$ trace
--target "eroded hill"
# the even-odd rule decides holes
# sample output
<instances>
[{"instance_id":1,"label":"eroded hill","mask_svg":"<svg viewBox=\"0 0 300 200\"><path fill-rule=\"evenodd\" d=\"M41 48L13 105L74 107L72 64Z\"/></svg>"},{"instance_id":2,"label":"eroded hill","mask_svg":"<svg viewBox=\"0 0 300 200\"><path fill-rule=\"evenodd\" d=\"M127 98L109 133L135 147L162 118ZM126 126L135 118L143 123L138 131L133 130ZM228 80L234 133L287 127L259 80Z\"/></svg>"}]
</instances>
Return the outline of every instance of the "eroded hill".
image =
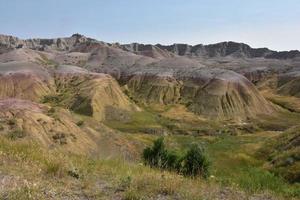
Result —
<instances>
[{"instance_id":1,"label":"eroded hill","mask_svg":"<svg viewBox=\"0 0 300 200\"><path fill-rule=\"evenodd\" d=\"M209 45L198 45L176 44L172 45L112 44L99 41L75 33L72 37L49 39L31 39L23 40L16 37L0 35L0 131L2 143L9 146L9 141L25 143L32 141L45 149L75 156L90 156L94 159L103 158L120 158L136 162L140 160L139 155L144 147L155 138L162 135L167 136L170 147L181 150L195 141L205 143L215 157L214 173L218 176L216 182L224 182L236 184L239 189L251 188L251 192L276 192L282 196L297 197L297 190L286 182L299 182L298 171L298 128L292 128L300 123L300 55L299 51L278 52L263 48L256 49L242 43L226 42ZM124 197L139 189L129 187L115 193L110 189L101 188L115 198ZM265 144L270 147L266 153L272 160L255 160L254 153ZM166 190L171 194L165 194L155 191L154 199L159 195L164 197L177 198L189 189L179 192ZM281 134L282 144L266 142L276 134ZM139 187L138 177L134 175L133 187ZM230 191L225 198L238 197ZM259 184L249 186L252 177ZM102 166L98 165L90 171L99 171ZM231 170L236 170L239 177L234 177ZM293 163L286 166L281 163L290 162L292 157ZM279 176L283 174L284 181L266 170ZM261 175L253 177L252 170ZM105 184L115 184L106 179ZM190 180L182 179L186 183L191 184ZM287 168L288 173L280 173ZM89 172L79 172L90 176ZM219 194L210 198L223 196ZM265 184L272 181L273 185ZM249 198L242 193L243 198ZM70 173L64 169L65 174Z\"/></svg>"}]
</instances>

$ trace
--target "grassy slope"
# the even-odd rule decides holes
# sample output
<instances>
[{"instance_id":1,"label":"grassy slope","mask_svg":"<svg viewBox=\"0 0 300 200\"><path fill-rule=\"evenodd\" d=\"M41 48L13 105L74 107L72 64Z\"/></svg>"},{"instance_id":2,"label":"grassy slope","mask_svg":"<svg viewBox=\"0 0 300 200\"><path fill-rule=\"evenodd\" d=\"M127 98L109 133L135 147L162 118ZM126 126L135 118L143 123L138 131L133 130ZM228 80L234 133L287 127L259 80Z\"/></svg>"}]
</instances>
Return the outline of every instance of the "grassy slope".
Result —
<instances>
[{"instance_id":1,"label":"grassy slope","mask_svg":"<svg viewBox=\"0 0 300 200\"><path fill-rule=\"evenodd\" d=\"M291 185L281 178L276 176L265 169L265 159L257 160L256 153L265 143L265 142L278 135L280 131L284 130L299 123L300 117L298 113L291 113L282 109L278 114L271 116L262 116L256 120L249 124L257 128L251 130L253 134L245 134L232 136L223 133L228 133L236 132L228 123L221 126L215 123L193 118L189 120L189 116L178 120L178 116L183 116L184 113L177 111L181 109L170 106L167 108L154 110L149 108L139 115L134 116L134 120L125 124L113 122L107 124L122 131L137 133L132 135L127 136L133 140L137 140L149 145L155 136L147 134L141 134L146 127L155 126L168 129L169 133L173 133L180 128L188 133L188 135L182 135L172 134L167 137L168 144L171 148L179 150L184 150L193 142L204 143L207 147L213 163L212 172L218 182L226 186L236 186L245 191L251 193L270 191L277 194L289 197L300 195L299 185ZM215 136L207 136L201 137L201 132L214 132ZM199 130L200 134L191 134L189 130ZM177 112L171 112L173 108ZM222 134L218 136L220 130Z\"/></svg>"},{"instance_id":2,"label":"grassy slope","mask_svg":"<svg viewBox=\"0 0 300 200\"><path fill-rule=\"evenodd\" d=\"M258 152L258 156L268 161L266 168L278 175L283 177L291 182L299 182L300 176L300 127L294 127L289 129L283 133L272 139L267 141Z\"/></svg>"},{"instance_id":3,"label":"grassy slope","mask_svg":"<svg viewBox=\"0 0 300 200\"><path fill-rule=\"evenodd\" d=\"M300 198L299 185L292 185L280 178L275 176L263 168L264 161L255 159L255 152L268 140L278 133L276 132L262 132L250 135L231 136L227 134L216 136L199 136L202 134L191 134L195 130L206 133L230 129L230 127L196 118L180 108L170 106L161 109L153 108L148 108L141 112L133 113L129 122L111 121L105 123L111 127L128 133L124 133L124 137L148 146L158 136L151 134L142 134L145 130L154 129L165 129L172 133L183 129L187 135L170 134L166 137L167 145L174 150L183 151L193 142L203 143L207 148L213 164L211 171L214 177L208 181L185 178L173 173L157 171L141 165L120 160L106 160L94 158L89 158L72 154L66 154L52 150L48 152L33 144L22 140L12 141L0 136L0 178L3 183L0 194L11 199L59 199L63 198L80 199L88 198L93 199L173 199L217 199L221 198L230 199L245 199L258 193L257 199L264 199L269 195L272 199L281 198ZM273 126L277 129L285 129L299 122L299 117L297 113L283 112L276 116L262 118L256 122L261 129L272 130ZM79 174L79 179L71 177L75 175Z\"/></svg>"},{"instance_id":4,"label":"grassy slope","mask_svg":"<svg viewBox=\"0 0 300 200\"><path fill-rule=\"evenodd\" d=\"M176 136L176 141L184 146L188 146L192 142L198 141L203 143L206 145L213 164L211 173L214 175L219 182L225 185L234 185L250 193L254 192L271 191L275 193L290 196L300 196L300 191L296 185L292 186L282 179L270 173L263 168L264 160L257 160L255 153L263 144L277 133L267 132L258 133L250 135L234 136L207 137L203 138L191 138L180 136Z\"/></svg>"},{"instance_id":5,"label":"grassy slope","mask_svg":"<svg viewBox=\"0 0 300 200\"><path fill-rule=\"evenodd\" d=\"M16 141L12 141L0 136L0 175L1 183L0 197L10 199L150 199L203 199L217 199L221 198L232 199L247 199L249 194L239 191L233 187L227 188L219 185L213 180L207 181L196 179L185 178L176 174L152 169L139 164L130 163L119 160L104 160L69 154L63 154L58 151L45 151L35 144L21 139ZM266 195L261 196L257 196L258 199L266 197Z\"/></svg>"}]
</instances>

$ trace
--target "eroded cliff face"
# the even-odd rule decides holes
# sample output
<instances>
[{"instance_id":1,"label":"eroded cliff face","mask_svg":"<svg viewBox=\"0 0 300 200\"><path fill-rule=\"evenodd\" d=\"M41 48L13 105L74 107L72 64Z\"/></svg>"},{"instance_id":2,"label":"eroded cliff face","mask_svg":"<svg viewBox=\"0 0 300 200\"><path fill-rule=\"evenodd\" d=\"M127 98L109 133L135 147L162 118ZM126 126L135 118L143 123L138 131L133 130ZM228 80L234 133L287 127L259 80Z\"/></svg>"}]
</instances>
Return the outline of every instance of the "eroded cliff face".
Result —
<instances>
[{"instance_id":1,"label":"eroded cliff face","mask_svg":"<svg viewBox=\"0 0 300 200\"><path fill-rule=\"evenodd\" d=\"M41 66L37 64L28 62L16 62L12 61L14 62L2 63L0 65L0 98L17 98L29 100L38 102L42 97L51 93L54 91L54 82L49 73Z\"/></svg>"},{"instance_id":2,"label":"eroded cliff face","mask_svg":"<svg viewBox=\"0 0 300 200\"><path fill-rule=\"evenodd\" d=\"M278 92L283 95L287 95L294 96L300 98L300 67L299 69L286 73L283 74L278 77Z\"/></svg>"},{"instance_id":3,"label":"eroded cliff face","mask_svg":"<svg viewBox=\"0 0 300 200\"><path fill-rule=\"evenodd\" d=\"M96 149L96 144L91 138L76 125L76 121L72 117L70 113L64 110L59 110L53 111L50 107L36 103L33 103L32 101L9 98L0 100L0 110L1 124L4 134L15 134L15 137L26 138L30 138L45 147L56 146L62 146L66 149L78 153L86 153L90 152L94 149Z\"/></svg>"},{"instance_id":4,"label":"eroded cliff face","mask_svg":"<svg viewBox=\"0 0 300 200\"><path fill-rule=\"evenodd\" d=\"M9 49L22 48L27 48L35 50L45 51L54 50L63 51L67 51L71 50L77 45L84 42L91 42L96 40L91 39L79 34L74 34L70 37L63 38L47 39L39 39L41 38L23 40L16 37L4 35L0 35L0 41L2 49L5 50L6 47L9 51Z\"/></svg>"},{"instance_id":5,"label":"eroded cliff face","mask_svg":"<svg viewBox=\"0 0 300 200\"><path fill-rule=\"evenodd\" d=\"M177 81L174 77L169 76L165 76L141 74L142 75L136 75L131 78L128 82L128 87L132 95L138 100L140 99L148 103L154 103L165 104L176 103L179 101L180 97L180 92L182 85L181 83Z\"/></svg>"},{"instance_id":6,"label":"eroded cliff face","mask_svg":"<svg viewBox=\"0 0 300 200\"><path fill-rule=\"evenodd\" d=\"M182 44L164 45L159 44L155 45L146 45L135 43L128 45L121 46L126 50L130 51L134 53L152 57L156 57L152 55L161 55L157 58L165 57L164 58L176 55L180 56L197 57L211 58L218 57L225 57L229 56L237 58L256 58L279 59L290 59L300 57L300 52L296 50L292 51L283 51L281 52L273 51L267 48L252 48L248 45L243 43L231 42L222 42L214 44L206 45L201 44L195 45Z\"/></svg>"},{"instance_id":7,"label":"eroded cliff face","mask_svg":"<svg viewBox=\"0 0 300 200\"><path fill-rule=\"evenodd\" d=\"M99 157L99 153L104 157L114 157L118 158L121 156L131 159L135 158L137 152L135 144L113 130L92 119L87 122L79 124L78 122L82 122L66 109L60 108L54 108L47 105L31 102L33 101L24 100L13 98L7 98L5 99L0 99L0 134L12 139L13 140L27 140L31 141L33 146L36 143L40 145L44 148L52 150L57 149L67 152L83 155L92 155L97 154Z\"/></svg>"},{"instance_id":8,"label":"eroded cliff face","mask_svg":"<svg viewBox=\"0 0 300 200\"><path fill-rule=\"evenodd\" d=\"M60 66L55 72L55 79L57 91L60 95L57 97L60 99L60 103L66 107L80 114L91 116L98 120L103 121L107 119L118 117L117 118L127 117L125 115L133 111L137 111L139 108L131 102L128 98L122 91L117 82L111 76L104 74L92 73L77 67L71 66Z\"/></svg>"},{"instance_id":9,"label":"eroded cliff face","mask_svg":"<svg viewBox=\"0 0 300 200\"><path fill-rule=\"evenodd\" d=\"M262 97L251 82L244 77L231 71L223 70L200 69L189 73L187 71L177 72L176 74L167 76L160 75L138 74L132 77L128 82L128 87L135 99L143 101L150 104L165 104L180 103L186 105L189 110L197 114L210 118L222 120L226 120L230 119L235 120L244 120L248 118L254 117L260 114L267 114L275 111L273 107Z\"/></svg>"},{"instance_id":10,"label":"eroded cliff face","mask_svg":"<svg viewBox=\"0 0 300 200\"><path fill-rule=\"evenodd\" d=\"M3 81L7 83L15 79L25 80L19 85L15 82L11 82L9 87L3 83L2 96L23 98L37 101L51 95L58 100L60 105L79 113L91 116L100 121L120 116L127 117L126 113L138 110L137 106L123 93L117 82L127 87L129 93L135 101L151 104L158 104L165 105L177 103L183 104L191 111L204 117L222 120L232 119L240 120L255 117L261 113L268 114L274 111L272 105L262 97L253 84L263 81L276 72L277 84L276 88L278 93L297 96L297 82L294 76L290 79L283 76L288 71L278 70L282 65L292 66L298 55L297 51L287 52L276 52L265 48L255 49L243 43L226 42L210 45L196 45L176 44L168 46L160 45L144 45L135 43L127 45L105 43L77 34L67 38L21 40L17 38L8 36L1 36L2 49L6 49L4 53L0 54L1 65L8 65L15 61L31 63L34 69L30 68L30 75L23 72L13 76L2 76ZM12 84L20 89L10 90ZM31 85L26 87L26 81ZM41 75L42 71L48 75Z\"/></svg>"},{"instance_id":11,"label":"eroded cliff face","mask_svg":"<svg viewBox=\"0 0 300 200\"><path fill-rule=\"evenodd\" d=\"M60 66L56 66L56 70L51 68L47 69L39 64L31 62L17 62L13 61L0 64L0 98L15 98L33 101L33 102L54 103L70 109L81 114L91 116L100 121L102 121L107 118L122 118L130 112L138 110L138 107L134 105L122 91L117 82L109 75L89 72L81 68L67 65Z\"/></svg>"}]
</instances>

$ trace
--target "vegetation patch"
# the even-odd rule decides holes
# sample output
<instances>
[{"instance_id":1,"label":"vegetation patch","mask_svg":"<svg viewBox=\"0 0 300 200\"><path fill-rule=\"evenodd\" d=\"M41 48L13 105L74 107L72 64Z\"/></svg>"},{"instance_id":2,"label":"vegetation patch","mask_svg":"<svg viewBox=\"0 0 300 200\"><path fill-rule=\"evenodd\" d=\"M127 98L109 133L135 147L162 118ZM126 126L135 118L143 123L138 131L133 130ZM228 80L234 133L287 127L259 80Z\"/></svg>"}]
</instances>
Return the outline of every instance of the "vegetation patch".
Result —
<instances>
[{"instance_id":1,"label":"vegetation patch","mask_svg":"<svg viewBox=\"0 0 300 200\"><path fill-rule=\"evenodd\" d=\"M271 172L279 176L284 178L288 181L292 183L300 183L300 126L291 128L283 133L272 139L268 141L261 147L257 153L258 158L262 158L269 162L266 168Z\"/></svg>"},{"instance_id":2,"label":"vegetation patch","mask_svg":"<svg viewBox=\"0 0 300 200\"><path fill-rule=\"evenodd\" d=\"M22 138L23 138L27 135L26 134L24 131L20 130L13 130L15 131L8 132L6 135L6 137L12 140L16 140Z\"/></svg>"},{"instance_id":3,"label":"vegetation patch","mask_svg":"<svg viewBox=\"0 0 300 200\"><path fill-rule=\"evenodd\" d=\"M191 177L200 176L207 178L209 175L209 169L210 163L206 154L204 150L201 146L193 144L184 155L180 156L180 154L170 151L165 148L164 139L160 138L155 140L152 147L148 147L144 149L142 157L146 165L148 165L151 167L155 167L163 169L167 169L188 176L193 176Z\"/></svg>"},{"instance_id":4,"label":"vegetation patch","mask_svg":"<svg viewBox=\"0 0 300 200\"><path fill-rule=\"evenodd\" d=\"M67 139L66 134L62 133L56 133L56 134L52 136L53 140L57 143L58 143L62 145L67 144Z\"/></svg>"}]
</instances>

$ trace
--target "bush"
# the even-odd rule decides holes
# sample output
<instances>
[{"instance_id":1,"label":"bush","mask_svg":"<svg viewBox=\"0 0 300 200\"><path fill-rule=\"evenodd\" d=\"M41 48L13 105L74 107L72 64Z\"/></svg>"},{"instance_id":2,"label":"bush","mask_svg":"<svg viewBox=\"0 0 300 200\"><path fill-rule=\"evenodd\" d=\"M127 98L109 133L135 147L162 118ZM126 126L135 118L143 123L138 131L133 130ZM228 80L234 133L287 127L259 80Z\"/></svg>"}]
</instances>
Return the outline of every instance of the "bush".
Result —
<instances>
[{"instance_id":1,"label":"bush","mask_svg":"<svg viewBox=\"0 0 300 200\"><path fill-rule=\"evenodd\" d=\"M192 145L183 158L182 161L181 169L183 174L189 176L195 176L200 175L206 178L209 176L209 169L210 163L206 154L204 150L201 146L197 145Z\"/></svg>"},{"instance_id":2,"label":"bush","mask_svg":"<svg viewBox=\"0 0 300 200\"><path fill-rule=\"evenodd\" d=\"M205 149L198 145L192 145L188 151L183 156L179 156L176 152L169 151L165 148L164 139L160 138L155 140L152 147L148 147L144 149L142 156L145 164L151 166L149 167L154 167L162 169L173 170L186 176L201 176L205 178L209 177L209 171L210 163L206 154L204 150Z\"/></svg>"},{"instance_id":3,"label":"bush","mask_svg":"<svg viewBox=\"0 0 300 200\"><path fill-rule=\"evenodd\" d=\"M152 167L164 168L166 167L167 159L167 150L165 149L164 140L163 138L158 138L160 139L155 140L152 148L148 147L143 151L143 157L145 164L146 164Z\"/></svg>"}]
</instances>

